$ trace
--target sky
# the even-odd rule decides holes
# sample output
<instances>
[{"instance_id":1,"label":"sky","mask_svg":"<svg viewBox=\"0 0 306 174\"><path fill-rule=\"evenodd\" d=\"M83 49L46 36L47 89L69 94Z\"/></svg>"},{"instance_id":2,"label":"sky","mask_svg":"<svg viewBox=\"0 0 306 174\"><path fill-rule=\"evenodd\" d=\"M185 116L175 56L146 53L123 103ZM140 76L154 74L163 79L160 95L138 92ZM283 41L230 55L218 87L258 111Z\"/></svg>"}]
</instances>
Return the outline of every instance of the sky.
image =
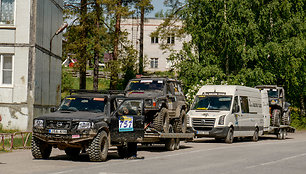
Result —
<instances>
[{"instance_id":1,"label":"sky","mask_svg":"<svg viewBox=\"0 0 306 174\"><path fill-rule=\"evenodd\" d=\"M155 14L161 10L163 9L165 10L166 8L163 3L165 1L163 0L152 0L152 5L154 6L154 10L145 16L148 17L155 17Z\"/></svg>"}]
</instances>

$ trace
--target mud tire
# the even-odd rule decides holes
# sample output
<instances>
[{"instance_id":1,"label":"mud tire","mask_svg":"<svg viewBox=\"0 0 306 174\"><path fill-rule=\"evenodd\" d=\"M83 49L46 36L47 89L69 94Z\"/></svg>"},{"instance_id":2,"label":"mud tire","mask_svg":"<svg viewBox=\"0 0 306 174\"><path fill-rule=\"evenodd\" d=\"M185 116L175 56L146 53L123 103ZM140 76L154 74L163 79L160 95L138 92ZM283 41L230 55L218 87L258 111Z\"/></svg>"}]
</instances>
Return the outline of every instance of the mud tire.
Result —
<instances>
[{"instance_id":1,"label":"mud tire","mask_svg":"<svg viewBox=\"0 0 306 174\"><path fill-rule=\"evenodd\" d=\"M52 150L52 146L38 139L39 138L32 137L31 145L31 149L32 155L35 159L48 159L50 156Z\"/></svg>"},{"instance_id":2,"label":"mud tire","mask_svg":"<svg viewBox=\"0 0 306 174\"><path fill-rule=\"evenodd\" d=\"M289 109L288 111L283 114L282 120L282 124L286 125L290 125L291 121L291 114Z\"/></svg>"},{"instance_id":3,"label":"mud tire","mask_svg":"<svg viewBox=\"0 0 306 174\"><path fill-rule=\"evenodd\" d=\"M154 119L153 124L155 129L158 131L166 133L169 133L169 114L167 109L166 108L162 108L158 114Z\"/></svg>"},{"instance_id":4,"label":"mud tire","mask_svg":"<svg viewBox=\"0 0 306 174\"><path fill-rule=\"evenodd\" d=\"M109 146L109 140L106 132L105 131L101 131L94 139L91 143L88 149L88 153L89 155L90 161L95 161L99 162L106 161L107 159L108 152Z\"/></svg>"},{"instance_id":5,"label":"mud tire","mask_svg":"<svg viewBox=\"0 0 306 174\"><path fill-rule=\"evenodd\" d=\"M178 125L177 129L178 127L178 132L181 133L186 133L187 129L187 118L186 111L184 110L182 110L180 114L179 123L178 121Z\"/></svg>"},{"instance_id":6,"label":"mud tire","mask_svg":"<svg viewBox=\"0 0 306 174\"><path fill-rule=\"evenodd\" d=\"M274 109L272 112L272 116L271 120L272 122L272 126L274 126L279 127L280 125L280 110L278 109Z\"/></svg>"}]
</instances>

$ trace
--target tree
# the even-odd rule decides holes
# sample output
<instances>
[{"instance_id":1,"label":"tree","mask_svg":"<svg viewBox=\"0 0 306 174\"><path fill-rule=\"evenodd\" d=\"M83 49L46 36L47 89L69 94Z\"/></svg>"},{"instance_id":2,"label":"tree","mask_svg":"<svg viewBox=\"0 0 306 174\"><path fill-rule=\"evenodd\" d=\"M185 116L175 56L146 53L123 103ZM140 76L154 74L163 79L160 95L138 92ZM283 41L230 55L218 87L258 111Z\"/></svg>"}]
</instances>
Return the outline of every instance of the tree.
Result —
<instances>
[{"instance_id":1,"label":"tree","mask_svg":"<svg viewBox=\"0 0 306 174\"><path fill-rule=\"evenodd\" d=\"M253 86L261 84L276 84L285 87L289 101L300 107L303 115L305 108L305 31L305 2L301 0L291 0L281 1L277 0L265 1L214 0L216 1L204 0L187 0L185 5L178 6L177 0L168 0L167 2L177 8L169 14L163 25L158 29L159 35L168 34L163 28L169 27L170 21L176 18L182 20L184 25L181 29L172 31L176 34L186 33L192 37L191 41L184 44L183 49L179 52L172 51L172 55L168 58L173 61L179 77L189 89L198 84L214 83L212 84L237 84L249 86Z\"/></svg>"},{"instance_id":2,"label":"tree","mask_svg":"<svg viewBox=\"0 0 306 174\"><path fill-rule=\"evenodd\" d=\"M145 13L147 13L154 9L151 3L151 0L138 0L138 1L135 6L135 7L140 9L141 16L140 29L140 40L139 57L139 74L143 74L143 64L144 60L143 49L143 45L144 27L144 19Z\"/></svg>"}]
</instances>

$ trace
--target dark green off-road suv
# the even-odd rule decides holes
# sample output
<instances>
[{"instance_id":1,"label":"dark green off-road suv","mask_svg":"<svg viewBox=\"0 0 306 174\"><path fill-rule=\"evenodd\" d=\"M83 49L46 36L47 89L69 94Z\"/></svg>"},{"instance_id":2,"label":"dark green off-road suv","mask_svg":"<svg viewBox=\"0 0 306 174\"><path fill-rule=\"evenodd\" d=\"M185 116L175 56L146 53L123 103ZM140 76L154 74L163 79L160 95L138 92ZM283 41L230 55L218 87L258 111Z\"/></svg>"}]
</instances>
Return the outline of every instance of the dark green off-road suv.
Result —
<instances>
[{"instance_id":1,"label":"dark green off-road suv","mask_svg":"<svg viewBox=\"0 0 306 174\"><path fill-rule=\"evenodd\" d=\"M131 98L136 97L143 98L144 100L145 127L151 127L161 132L167 133L171 132L180 133L185 133L187 128L187 116L186 118L187 105L183 91L180 82L174 79L167 78L153 77L144 77L130 80L125 90L126 97Z\"/></svg>"},{"instance_id":2,"label":"dark green off-road suv","mask_svg":"<svg viewBox=\"0 0 306 174\"><path fill-rule=\"evenodd\" d=\"M123 95L119 95L94 93L85 92L72 95L65 98L58 109L54 109L52 113L44 115L34 119L33 124L32 154L35 159L42 159L49 158L52 148L57 148L65 151L68 156L75 158L82 152L87 152L91 161L105 161L107 158L108 149L110 145L114 145L118 147L118 153L120 157L128 157L136 154L137 142L141 141L144 136L144 126L143 105L144 103L142 99L123 99ZM119 98L121 103L119 106L117 100Z\"/></svg>"}]
</instances>

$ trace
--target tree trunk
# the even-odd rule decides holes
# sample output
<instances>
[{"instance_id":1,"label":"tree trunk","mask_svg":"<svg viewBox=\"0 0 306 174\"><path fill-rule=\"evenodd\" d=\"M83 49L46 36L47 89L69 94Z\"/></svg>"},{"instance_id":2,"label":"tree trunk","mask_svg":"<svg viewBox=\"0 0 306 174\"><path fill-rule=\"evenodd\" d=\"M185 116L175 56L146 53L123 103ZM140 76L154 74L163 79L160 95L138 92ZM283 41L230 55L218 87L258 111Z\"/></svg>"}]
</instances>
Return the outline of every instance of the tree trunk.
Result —
<instances>
[{"instance_id":1,"label":"tree trunk","mask_svg":"<svg viewBox=\"0 0 306 174\"><path fill-rule=\"evenodd\" d=\"M95 45L94 54L94 65L93 82L93 88L94 90L98 90L98 86L99 64L99 60L100 56L99 52L98 47L99 46ZM100 3L99 5L98 0L95 1L96 17L96 28L97 34L99 34L100 24L100 20L101 10ZM97 39L95 44L99 44L99 37L96 37Z\"/></svg>"},{"instance_id":2,"label":"tree trunk","mask_svg":"<svg viewBox=\"0 0 306 174\"><path fill-rule=\"evenodd\" d=\"M80 78L79 89L86 89L86 67L87 63L86 48L86 44L83 44L85 45L81 48L80 49L79 65L80 71ZM80 15L81 13L80 20L80 24L81 26L85 26L86 20L87 16L86 18L87 12L87 8L86 3L87 5L87 0L81 0L81 6ZM88 31L87 27L84 27L84 32L82 32L82 37L80 37L84 39L87 37L87 33Z\"/></svg>"},{"instance_id":3,"label":"tree trunk","mask_svg":"<svg viewBox=\"0 0 306 174\"><path fill-rule=\"evenodd\" d=\"M145 13L144 11L145 9L143 5L141 8L141 16L140 31L140 43L139 58L139 74L143 74L143 45L144 29L144 13Z\"/></svg>"},{"instance_id":4,"label":"tree trunk","mask_svg":"<svg viewBox=\"0 0 306 174\"><path fill-rule=\"evenodd\" d=\"M121 15L119 11L116 11L116 19L115 30L114 47L113 58L111 66L111 74L110 85L110 89L113 90L117 89L118 79L118 61L117 63L118 55L119 40L120 36L120 27ZM122 2L121 0L117 3L117 7L121 7L122 6Z\"/></svg>"},{"instance_id":5,"label":"tree trunk","mask_svg":"<svg viewBox=\"0 0 306 174\"><path fill-rule=\"evenodd\" d=\"M303 93L300 95L300 104L301 116L304 117L305 117L305 105Z\"/></svg>"}]
</instances>

